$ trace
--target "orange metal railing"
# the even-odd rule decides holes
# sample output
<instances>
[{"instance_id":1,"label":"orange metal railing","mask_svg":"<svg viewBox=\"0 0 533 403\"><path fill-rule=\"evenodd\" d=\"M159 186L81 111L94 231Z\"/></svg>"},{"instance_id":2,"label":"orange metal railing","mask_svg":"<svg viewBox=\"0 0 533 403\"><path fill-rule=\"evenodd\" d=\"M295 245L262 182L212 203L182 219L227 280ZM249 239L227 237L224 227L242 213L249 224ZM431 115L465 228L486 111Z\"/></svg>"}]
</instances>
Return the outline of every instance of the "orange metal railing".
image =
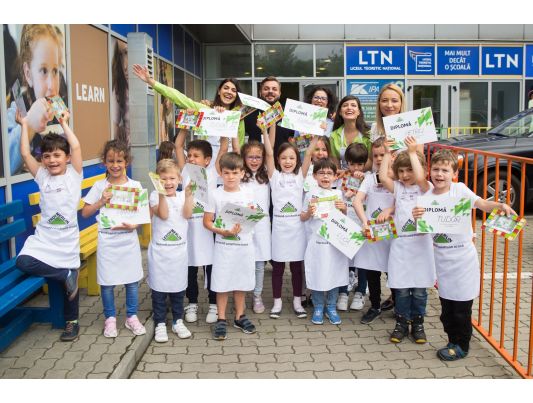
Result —
<instances>
[{"instance_id":1,"label":"orange metal railing","mask_svg":"<svg viewBox=\"0 0 533 403\"><path fill-rule=\"evenodd\" d=\"M472 216L473 229L478 235L474 241L480 254L480 265L481 277L479 298L473 309L473 326L488 342L512 367L522 378L533 378L533 297L533 251L524 251L523 245L525 233L533 223L529 222L514 241L481 230L480 225L486 220L487 214L482 212L482 222L474 209ZM430 155L439 148L446 148L455 151L462 159L459 171L459 178L476 193L485 199L490 196L487 189L494 189L494 200L510 204L513 191L515 199L513 204L519 216L524 216L528 180L525 172L533 169L533 159L512 156L438 144L428 144L428 167L430 162ZM500 256L503 247L503 258Z\"/></svg>"}]
</instances>

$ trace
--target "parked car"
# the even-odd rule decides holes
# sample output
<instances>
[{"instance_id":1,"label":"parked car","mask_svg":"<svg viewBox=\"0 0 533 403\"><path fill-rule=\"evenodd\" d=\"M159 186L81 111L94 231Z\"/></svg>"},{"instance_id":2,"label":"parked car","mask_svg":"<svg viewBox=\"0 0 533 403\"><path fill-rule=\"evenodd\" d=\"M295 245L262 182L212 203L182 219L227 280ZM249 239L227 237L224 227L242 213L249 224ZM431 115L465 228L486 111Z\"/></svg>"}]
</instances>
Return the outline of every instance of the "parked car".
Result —
<instances>
[{"instance_id":1,"label":"parked car","mask_svg":"<svg viewBox=\"0 0 533 403\"><path fill-rule=\"evenodd\" d=\"M483 151L529 158L532 158L531 163L526 166L525 200L526 204L533 199L533 107L515 115L489 131L470 135L462 135L438 141L437 143ZM515 212L519 210L521 176L520 163L512 163L511 174L510 203ZM473 155L469 155L468 162L469 176L469 182L471 186L474 173L479 176L477 188L480 195L482 191L484 158L479 156L476 169L474 170ZM507 196L507 160L501 159L499 165L499 201L505 201ZM494 199L496 176L496 162L494 158L488 158L487 193L488 199Z\"/></svg>"}]
</instances>

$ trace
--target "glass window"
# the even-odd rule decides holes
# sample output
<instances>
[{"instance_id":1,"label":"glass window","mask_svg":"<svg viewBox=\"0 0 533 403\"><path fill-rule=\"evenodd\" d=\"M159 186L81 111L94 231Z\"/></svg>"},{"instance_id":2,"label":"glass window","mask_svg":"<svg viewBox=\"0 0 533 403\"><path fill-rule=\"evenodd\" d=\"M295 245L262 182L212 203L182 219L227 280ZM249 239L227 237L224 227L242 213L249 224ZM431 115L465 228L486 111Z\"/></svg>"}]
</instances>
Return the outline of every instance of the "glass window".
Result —
<instances>
[{"instance_id":1,"label":"glass window","mask_svg":"<svg viewBox=\"0 0 533 403\"><path fill-rule=\"evenodd\" d=\"M184 41L183 36L184 32L181 26L177 25L173 25L173 41L174 61L179 67L184 67Z\"/></svg>"},{"instance_id":2,"label":"glass window","mask_svg":"<svg viewBox=\"0 0 533 403\"><path fill-rule=\"evenodd\" d=\"M201 84L201 80L196 78L194 80L194 99L197 100L201 100L202 98Z\"/></svg>"},{"instance_id":3,"label":"glass window","mask_svg":"<svg viewBox=\"0 0 533 403\"><path fill-rule=\"evenodd\" d=\"M185 80L184 75L185 73L181 70L177 68L174 68L174 88L183 93L184 93L185 87Z\"/></svg>"},{"instance_id":4,"label":"glass window","mask_svg":"<svg viewBox=\"0 0 533 403\"><path fill-rule=\"evenodd\" d=\"M491 126L495 127L503 121L515 115L519 112L520 102L520 86L519 82L492 82L491 99Z\"/></svg>"},{"instance_id":5,"label":"glass window","mask_svg":"<svg viewBox=\"0 0 533 403\"><path fill-rule=\"evenodd\" d=\"M206 80L205 96L204 94L205 99L212 100L214 99L216 91L221 80ZM240 88L241 86L241 92L252 95L252 84L251 80L239 80Z\"/></svg>"},{"instance_id":6,"label":"glass window","mask_svg":"<svg viewBox=\"0 0 533 403\"><path fill-rule=\"evenodd\" d=\"M195 100L194 97L194 77L191 75L186 73L185 76L185 82L186 80L185 87L185 95L190 98Z\"/></svg>"},{"instance_id":7,"label":"glass window","mask_svg":"<svg viewBox=\"0 0 533 403\"><path fill-rule=\"evenodd\" d=\"M292 44L256 44L254 47L255 61L255 73L256 77L276 76L277 77L313 77L313 46L305 44L300 45Z\"/></svg>"},{"instance_id":8,"label":"glass window","mask_svg":"<svg viewBox=\"0 0 533 403\"><path fill-rule=\"evenodd\" d=\"M437 127L441 127L441 85L415 85L413 89L413 109L417 110L422 108L431 107L435 125Z\"/></svg>"},{"instance_id":9,"label":"glass window","mask_svg":"<svg viewBox=\"0 0 533 403\"><path fill-rule=\"evenodd\" d=\"M248 77L251 77L251 46L247 45L235 45L231 46L206 46L206 78Z\"/></svg>"},{"instance_id":10,"label":"glass window","mask_svg":"<svg viewBox=\"0 0 533 403\"><path fill-rule=\"evenodd\" d=\"M459 126L464 127L487 127L488 123L488 82L460 82L460 89L459 120Z\"/></svg>"},{"instance_id":11,"label":"glass window","mask_svg":"<svg viewBox=\"0 0 533 403\"><path fill-rule=\"evenodd\" d=\"M185 66L186 70L191 71L189 72L194 72L194 59L193 44L193 40L191 36L187 33L185 31Z\"/></svg>"},{"instance_id":12,"label":"glass window","mask_svg":"<svg viewBox=\"0 0 533 403\"><path fill-rule=\"evenodd\" d=\"M343 75L344 53L343 55L344 47L342 44L318 44L315 46L316 58L316 77L342 77Z\"/></svg>"},{"instance_id":13,"label":"glass window","mask_svg":"<svg viewBox=\"0 0 533 403\"><path fill-rule=\"evenodd\" d=\"M200 59L201 57L201 53L202 49L200 44L199 43L195 41L194 44L194 71L195 75L200 76L202 76L201 65Z\"/></svg>"}]
</instances>

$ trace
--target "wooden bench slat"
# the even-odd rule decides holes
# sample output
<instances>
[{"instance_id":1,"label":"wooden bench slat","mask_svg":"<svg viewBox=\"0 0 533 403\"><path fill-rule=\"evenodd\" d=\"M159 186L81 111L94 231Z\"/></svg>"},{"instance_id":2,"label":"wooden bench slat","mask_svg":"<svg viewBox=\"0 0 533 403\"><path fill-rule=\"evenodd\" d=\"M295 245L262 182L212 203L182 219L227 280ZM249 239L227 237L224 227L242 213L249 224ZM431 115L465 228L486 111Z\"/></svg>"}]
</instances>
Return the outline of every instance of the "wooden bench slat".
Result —
<instances>
[{"instance_id":1,"label":"wooden bench slat","mask_svg":"<svg viewBox=\"0 0 533 403\"><path fill-rule=\"evenodd\" d=\"M80 256L82 260L86 260L89 256L95 253L97 248L97 240L96 240L91 243L84 245L84 247L80 249Z\"/></svg>"},{"instance_id":2,"label":"wooden bench slat","mask_svg":"<svg viewBox=\"0 0 533 403\"><path fill-rule=\"evenodd\" d=\"M17 269L12 271L8 274L0 279L0 295L1 295L9 289L16 285L19 281L24 275L24 273Z\"/></svg>"},{"instance_id":3,"label":"wooden bench slat","mask_svg":"<svg viewBox=\"0 0 533 403\"><path fill-rule=\"evenodd\" d=\"M0 221L6 220L8 217L12 217L23 213L23 205L21 200L17 200L6 204L0 205Z\"/></svg>"},{"instance_id":4,"label":"wooden bench slat","mask_svg":"<svg viewBox=\"0 0 533 403\"><path fill-rule=\"evenodd\" d=\"M4 327L0 331L0 352L4 351L9 345L31 325L33 321L33 312L30 310L20 310L13 315L13 319Z\"/></svg>"},{"instance_id":5,"label":"wooden bench slat","mask_svg":"<svg viewBox=\"0 0 533 403\"><path fill-rule=\"evenodd\" d=\"M0 264L0 278L2 277L10 272L15 269L16 265L16 258L13 258Z\"/></svg>"},{"instance_id":6,"label":"wooden bench slat","mask_svg":"<svg viewBox=\"0 0 533 403\"><path fill-rule=\"evenodd\" d=\"M43 286L45 282L44 278L40 277L35 277L31 276L33 277L29 277L20 283L13 288L4 293L0 298L0 317L3 316L22 302L27 299L29 295L36 291Z\"/></svg>"},{"instance_id":7,"label":"wooden bench slat","mask_svg":"<svg viewBox=\"0 0 533 403\"><path fill-rule=\"evenodd\" d=\"M0 229L0 242L4 242L19 234L23 233L26 229L25 224L23 219L18 219L12 222L1 226Z\"/></svg>"}]
</instances>

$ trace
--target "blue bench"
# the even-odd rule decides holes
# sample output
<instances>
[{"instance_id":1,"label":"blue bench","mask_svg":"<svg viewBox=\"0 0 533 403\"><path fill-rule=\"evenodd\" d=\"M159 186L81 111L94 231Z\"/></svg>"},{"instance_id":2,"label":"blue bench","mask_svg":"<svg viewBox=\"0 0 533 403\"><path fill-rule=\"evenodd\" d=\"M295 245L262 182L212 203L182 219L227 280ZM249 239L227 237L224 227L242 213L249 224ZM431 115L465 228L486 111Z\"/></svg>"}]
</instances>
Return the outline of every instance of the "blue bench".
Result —
<instances>
[{"instance_id":1,"label":"blue bench","mask_svg":"<svg viewBox=\"0 0 533 403\"><path fill-rule=\"evenodd\" d=\"M63 285L53 280L49 284L49 307L24 307L20 306L36 292L40 290L47 280L41 277L30 276L18 270L15 263L17 258L9 255L9 243L12 238L26 231L26 226L23 218L15 219L11 222L7 222L10 217L14 217L23 213L23 203L18 200L0 206L0 246L0 352L4 350L33 323L51 323L53 328L63 328L65 324L63 313Z\"/></svg>"}]
</instances>

